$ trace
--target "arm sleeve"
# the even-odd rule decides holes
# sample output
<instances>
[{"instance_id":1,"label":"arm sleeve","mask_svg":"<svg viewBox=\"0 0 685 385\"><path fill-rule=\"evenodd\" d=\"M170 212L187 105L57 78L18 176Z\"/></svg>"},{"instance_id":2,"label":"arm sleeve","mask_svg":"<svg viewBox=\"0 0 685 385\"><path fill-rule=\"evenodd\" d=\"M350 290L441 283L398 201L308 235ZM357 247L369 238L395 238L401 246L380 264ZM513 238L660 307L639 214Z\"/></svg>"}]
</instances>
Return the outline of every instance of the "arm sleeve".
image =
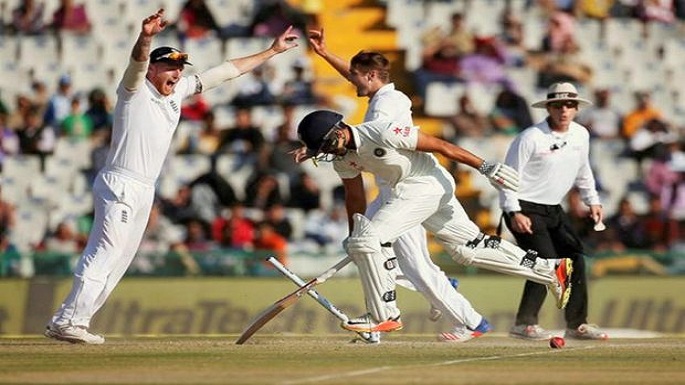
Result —
<instances>
[{"instance_id":1,"label":"arm sleeve","mask_svg":"<svg viewBox=\"0 0 685 385\"><path fill-rule=\"evenodd\" d=\"M137 89L143 83L148 67L148 61L140 62L136 61L132 58L130 58L129 63L124 73L123 77L122 84L127 90L132 91Z\"/></svg>"},{"instance_id":2,"label":"arm sleeve","mask_svg":"<svg viewBox=\"0 0 685 385\"><path fill-rule=\"evenodd\" d=\"M226 81L242 75L241 71L235 66L231 60L228 60L217 66L211 68L203 72L198 75L199 82L201 85L201 90L204 91L214 88Z\"/></svg>"},{"instance_id":3,"label":"arm sleeve","mask_svg":"<svg viewBox=\"0 0 685 385\"><path fill-rule=\"evenodd\" d=\"M533 152L535 148L530 148L530 144L526 145L526 142L522 140L522 136L520 134L511 144L507 152L504 163L517 171L520 176L530 156ZM520 211L521 209L517 192L509 190L501 190L499 194L500 198L500 206L503 212Z\"/></svg>"},{"instance_id":4,"label":"arm sleeve","mask_svg":"<svg viewBox=\"0 0 685 385\"><path fill-rule=\"evenodd\" d=\"M594 205L601 205L598 192L596 190L596 185L594 176L589 161L589 140L585 142L583 149L583 160L576 178L575 183L576 187L578 188L582 199L585 204L589 206Z\"/></svg>"}]
</instances>

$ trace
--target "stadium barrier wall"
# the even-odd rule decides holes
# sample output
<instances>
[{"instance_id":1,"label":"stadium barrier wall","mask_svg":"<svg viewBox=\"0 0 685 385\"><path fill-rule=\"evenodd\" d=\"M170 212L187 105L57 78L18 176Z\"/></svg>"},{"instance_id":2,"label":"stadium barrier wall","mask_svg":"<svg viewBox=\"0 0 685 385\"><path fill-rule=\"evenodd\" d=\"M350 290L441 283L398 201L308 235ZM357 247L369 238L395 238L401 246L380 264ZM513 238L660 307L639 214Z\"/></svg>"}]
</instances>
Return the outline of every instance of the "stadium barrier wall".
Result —
<instances>
[{"instance_id":1,"label":"stadium barrier wall","mask_svg":"<svg viewBox=\"0 0 685 385\"><path fill-rule=\"evenodd\" d=\"M204 334L238 334L258 312L294 289L294 285L284 278L147 278L125 277L101 311L97 314L91 326L94 331L110 336ZM590 282L590 321L607 328L625 328L670 333L685 333L685 279L677 277L625 277L599 278ZM0 336L40 334L53 311L58 307L70 288L71 279L36 279L31 280L11 279L0 281ZM459 289L494 326L495 331L506 332L512 324L524 282L516 278L493 275L461 278ZM306 295L294 306L288 309L267 325L260 333L280 332L285 333L343 333L336 319ZM427 319L429 306L418 293L398 287L398 301L403 311L402 316L405 326L403 333L431 333L448 330L449 326L443 321L435 323ZM352 317L363 313L361 285L355 278L335 278L320 286L319 291ZM563 328L563 312L556 309L552 300L547 300L542 310L540 323L548 328Z\"/></svg>"}]
</instances>

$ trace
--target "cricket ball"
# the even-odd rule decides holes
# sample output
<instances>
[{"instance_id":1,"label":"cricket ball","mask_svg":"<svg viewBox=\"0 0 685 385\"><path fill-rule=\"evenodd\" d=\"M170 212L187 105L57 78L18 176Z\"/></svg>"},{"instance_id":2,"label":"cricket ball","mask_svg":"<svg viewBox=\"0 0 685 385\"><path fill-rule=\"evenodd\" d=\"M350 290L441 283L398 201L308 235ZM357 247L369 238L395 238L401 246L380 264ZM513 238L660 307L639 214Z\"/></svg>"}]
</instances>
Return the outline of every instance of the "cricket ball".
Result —
<instances>
[{"instance_id":1,"label":"cricket ball","mask_svg":"<svg viewBox=\"0 0 685 385\"><path fill-rule=\"evenodd\" d=\"M560 349L564 347L565 345L565 341L563 337L552 337L549 341L549 346L554 349Z\"/></svg>"}]
</instances>

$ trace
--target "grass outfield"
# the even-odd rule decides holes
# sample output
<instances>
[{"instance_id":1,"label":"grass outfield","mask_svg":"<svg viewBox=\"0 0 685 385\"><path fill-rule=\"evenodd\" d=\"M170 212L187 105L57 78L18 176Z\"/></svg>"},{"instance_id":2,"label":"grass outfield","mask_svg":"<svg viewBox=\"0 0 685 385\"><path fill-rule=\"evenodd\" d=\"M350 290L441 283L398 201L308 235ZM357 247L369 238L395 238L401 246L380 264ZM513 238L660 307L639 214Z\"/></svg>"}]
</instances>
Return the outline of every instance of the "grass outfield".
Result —
<instances>
[{"instance_id":1,"label":"grass outfield","mask_svg":"<svg viewBox=\"0 0 685 385\"><path fill-rule=\"evenodd\" d=\"M275 384L285 385L306 384L386 384L390 385L415 384L685 384L685 340L682 336L645 339L615 339L603 342L568 341L564 349L550 349L546 342L532 342L512 339L497 333L464 344L434 343L433 336L400 334L388 335L380 345L352 344L345 335L314 336L257 334L243 345L234 345L235 335L224 336L108 338L107 344L99 346L73 345L40 338L0 338L0 383L29 384Z\"/></svg>"}]
</instances>

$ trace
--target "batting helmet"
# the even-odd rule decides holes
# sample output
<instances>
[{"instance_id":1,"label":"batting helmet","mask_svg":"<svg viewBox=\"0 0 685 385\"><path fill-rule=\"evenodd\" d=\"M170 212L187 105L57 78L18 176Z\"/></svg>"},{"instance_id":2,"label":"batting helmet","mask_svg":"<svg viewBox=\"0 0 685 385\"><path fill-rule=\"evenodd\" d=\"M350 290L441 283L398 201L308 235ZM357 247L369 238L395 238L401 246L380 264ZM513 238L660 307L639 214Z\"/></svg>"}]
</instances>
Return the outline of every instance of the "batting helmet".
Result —
<instances>
[{"instance_id":1,"label":"batting helmet","mask_svg":"<svg viewBox=\"0 0 685 385\"><path fill-rule=\"evenodd\" d=\"M310 156L316 156L321 150L324 144L324 139L329 132L342 120L342 115L333 111L323 110L317 110L306 115L299 124L297 130L299 139L306 145L308 152Z\"/></svg>"}]
</instances>

